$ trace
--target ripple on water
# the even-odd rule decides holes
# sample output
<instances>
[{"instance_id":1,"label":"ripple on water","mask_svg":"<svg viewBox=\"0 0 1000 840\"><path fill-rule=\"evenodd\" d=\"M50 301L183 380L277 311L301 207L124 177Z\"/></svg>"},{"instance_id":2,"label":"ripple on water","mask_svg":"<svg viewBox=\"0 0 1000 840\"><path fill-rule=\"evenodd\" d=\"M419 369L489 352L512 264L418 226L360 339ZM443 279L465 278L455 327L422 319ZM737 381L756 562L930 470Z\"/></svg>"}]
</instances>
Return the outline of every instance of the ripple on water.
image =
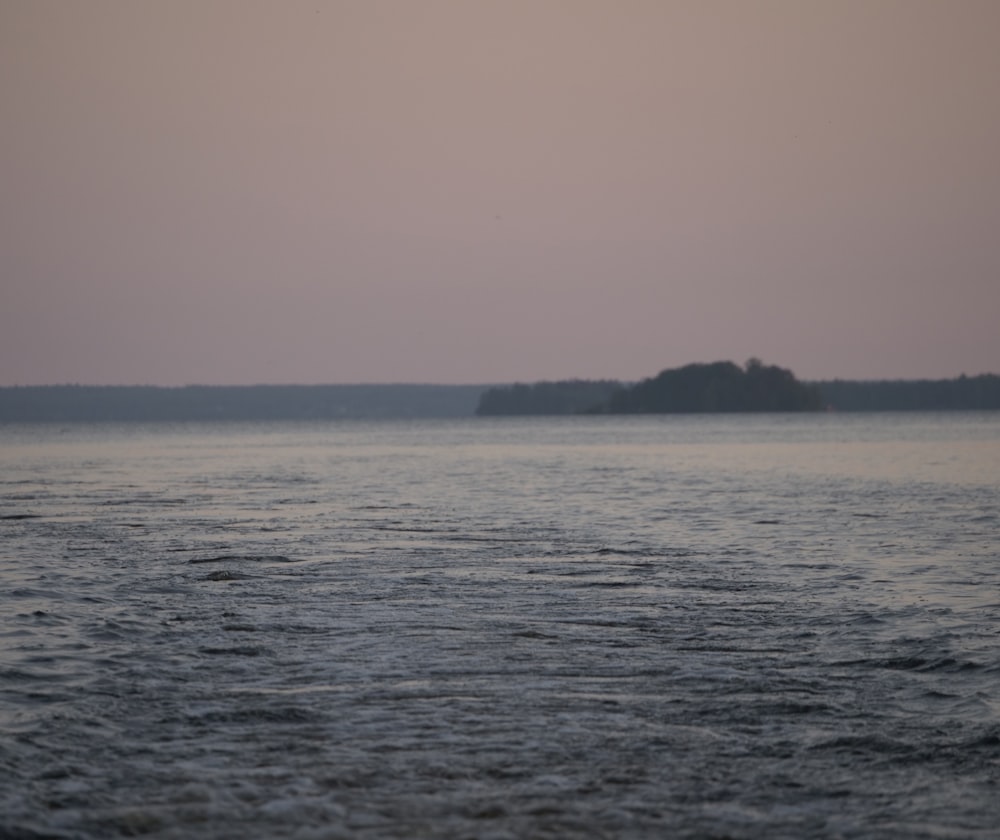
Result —
<instances>
[{"instance_id":1,"label":"ripple on water","mask_svg":"<svg viewBox=\"0 0 1000 840\"><path fill-rule=\"evenodd\" d=\"M462 428L464 444L414 428L274 430L260 437L172 430L168 445L151 430L138 448L105 441L102 474L93 473L93 437L79 458L65 442L47 475L8 457L14 490L0 563L7 586L0 594L0 837L391 837L991 837L1000 821L997 793L1000 708L995 700L999 568L993 542L961 531L994 522L998 487L925 478L919 484L880 473L850 443L810 442L808 427L786 426L797 444L663 442L663 421L594 424L533 426L501 446L480 426Z\"/></svg>"}]
</instances>

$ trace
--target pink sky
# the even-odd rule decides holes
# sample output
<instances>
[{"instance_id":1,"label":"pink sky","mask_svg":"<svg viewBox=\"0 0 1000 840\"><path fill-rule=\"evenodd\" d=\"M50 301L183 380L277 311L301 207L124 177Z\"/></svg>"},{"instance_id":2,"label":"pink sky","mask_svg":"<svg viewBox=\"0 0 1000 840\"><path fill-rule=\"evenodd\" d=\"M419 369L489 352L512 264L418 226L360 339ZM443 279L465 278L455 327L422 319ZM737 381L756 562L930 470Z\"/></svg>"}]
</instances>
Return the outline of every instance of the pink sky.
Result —
<instances>
[{"instance_id":1,"label":"pink sky","mask_svg":"<svg viewBox=\"0 0 1000 840\"><path fill-rule=\"evenodd\" d=\"M0 12L0 384L109 384L417 382L477 383L581 377L634 379L689 362L758 357L809 378L912 378L1000 371L1000 4L994 0L678 0L360 0L325 2L226 0L2 0Z\"/></svg>"}]
</instances>

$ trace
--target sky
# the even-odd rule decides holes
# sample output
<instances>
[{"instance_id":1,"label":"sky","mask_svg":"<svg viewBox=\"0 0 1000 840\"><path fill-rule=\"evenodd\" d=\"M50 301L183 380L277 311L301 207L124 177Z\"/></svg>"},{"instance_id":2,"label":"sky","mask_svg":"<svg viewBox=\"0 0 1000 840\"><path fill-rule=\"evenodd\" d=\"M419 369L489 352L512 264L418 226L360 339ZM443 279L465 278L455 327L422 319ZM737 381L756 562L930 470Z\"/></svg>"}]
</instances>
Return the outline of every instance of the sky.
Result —
<instances>
[{"instance_id":1,"label":"sky","mask_svg":"<svg viewBox=\"0 0 1000 840\"><path fill-rule=\"evenodd\" d=\"M935 378L1000 371L1000 2L983 0L150 0L0 0L0 384L492 383L572 378L636 379L691 362L758 357L807 379Z\"/></svg>"}]
</instances>

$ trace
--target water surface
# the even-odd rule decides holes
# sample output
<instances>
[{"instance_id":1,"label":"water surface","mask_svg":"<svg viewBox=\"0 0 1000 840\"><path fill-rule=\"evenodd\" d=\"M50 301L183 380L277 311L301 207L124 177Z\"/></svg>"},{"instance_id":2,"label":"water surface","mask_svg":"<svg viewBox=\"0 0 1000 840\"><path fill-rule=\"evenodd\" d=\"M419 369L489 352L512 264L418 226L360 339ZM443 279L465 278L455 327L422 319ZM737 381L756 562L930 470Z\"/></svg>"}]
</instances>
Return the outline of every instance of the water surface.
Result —
<instances>
[{"instance_id":1,"label":"water surface","mask_svg":"<svg viewBox=\"0 0 1000 840\"><path fill-rule=\"evenodd\" d=\"M1000 814L1000 414L945 413L449 420L289 424L5 426L0 437L0 837L713 837L995 837Z\"/></svg>"}]
</instances>

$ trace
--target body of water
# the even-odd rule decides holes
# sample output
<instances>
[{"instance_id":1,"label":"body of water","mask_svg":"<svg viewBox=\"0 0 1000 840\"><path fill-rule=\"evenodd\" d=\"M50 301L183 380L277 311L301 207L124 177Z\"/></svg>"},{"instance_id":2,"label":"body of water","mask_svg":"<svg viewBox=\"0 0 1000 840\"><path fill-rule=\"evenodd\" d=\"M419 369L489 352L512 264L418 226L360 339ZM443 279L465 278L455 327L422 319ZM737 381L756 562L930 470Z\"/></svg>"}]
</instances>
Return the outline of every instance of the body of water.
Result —
<instances>
[{"instance_id":1,"label":"body of water","mask_svg":"<svg viewBox=\"0 0 1000 840\"><path fill-rule=\"evenodd\" d=\"M1000 413L607 417L277 424L0 426L0 838L341 838L994 838L1000 821Z\"/></svg>"}]
</instances>

